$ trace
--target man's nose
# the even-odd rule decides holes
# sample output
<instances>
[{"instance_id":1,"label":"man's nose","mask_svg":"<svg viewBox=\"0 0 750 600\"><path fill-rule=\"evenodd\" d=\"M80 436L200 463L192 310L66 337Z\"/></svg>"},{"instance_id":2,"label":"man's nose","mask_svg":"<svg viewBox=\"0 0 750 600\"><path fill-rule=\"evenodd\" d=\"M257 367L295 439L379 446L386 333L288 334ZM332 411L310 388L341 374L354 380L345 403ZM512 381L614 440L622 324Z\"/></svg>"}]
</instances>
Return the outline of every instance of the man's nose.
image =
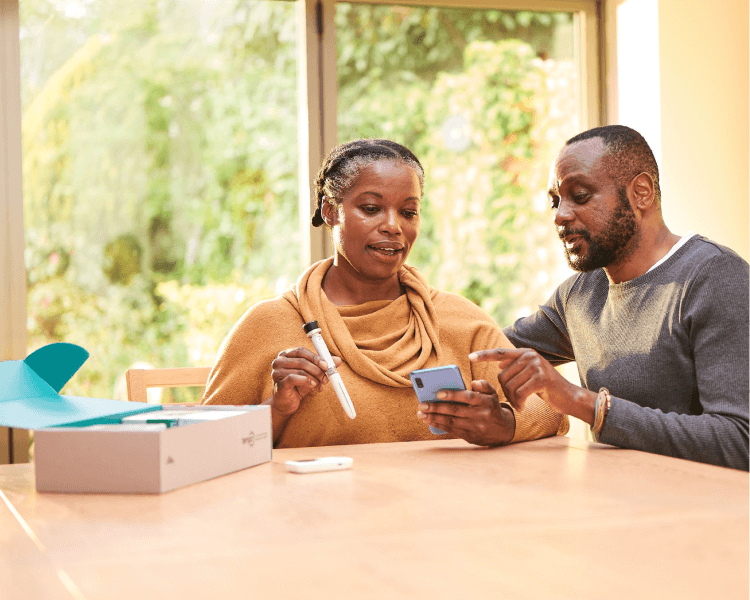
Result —
<instances>
[{"instance_id":1,"label":"man's nose","mask_svg":"<svg viewBox=\"0 0 750 600\"><path fill-rule=\"evenodd\" d=\"M564 224L568 223L574 219L574 215L570 203L566 202L561 199L555 211L554 218L554 222L556 226L560 226Z\"/></svg>"}]
</instances>

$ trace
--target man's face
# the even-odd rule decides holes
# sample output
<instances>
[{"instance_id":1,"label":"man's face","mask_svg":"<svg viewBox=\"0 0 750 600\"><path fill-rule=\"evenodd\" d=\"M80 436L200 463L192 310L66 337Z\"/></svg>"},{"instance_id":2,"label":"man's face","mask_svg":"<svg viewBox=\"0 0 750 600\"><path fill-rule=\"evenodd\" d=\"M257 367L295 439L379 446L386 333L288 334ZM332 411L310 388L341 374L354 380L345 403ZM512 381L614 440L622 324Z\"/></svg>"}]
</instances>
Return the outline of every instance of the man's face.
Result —
<instances>
[{"instance_id":1,"label":"man's face","mask_svg":"<svg viewBox=\"0 0 750 600\"><path fill-rule=\"evenodd\" d=\"M554 220L558 234L564 244L565 255L570 267L578 271L587 271L621 264L637 247L640 238L635 215L629 202L626 187L618 187L608 172L604 145L601 138L591 138L565 147L560 151L551 171L548 189L550 202L555 214Z\"/></svg>"}]
</instances>

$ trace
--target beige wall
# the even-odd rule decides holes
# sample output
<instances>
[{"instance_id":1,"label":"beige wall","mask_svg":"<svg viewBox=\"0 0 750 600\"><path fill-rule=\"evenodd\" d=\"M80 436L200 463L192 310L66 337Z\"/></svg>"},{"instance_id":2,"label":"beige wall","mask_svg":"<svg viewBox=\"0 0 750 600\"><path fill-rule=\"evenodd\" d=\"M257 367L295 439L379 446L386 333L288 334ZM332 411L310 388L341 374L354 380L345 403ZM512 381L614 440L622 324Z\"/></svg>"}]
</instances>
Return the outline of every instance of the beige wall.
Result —
<instances>
[{"instance_id":1,"label":"beige wall","mask_svg":"<svg viewBox=\"0 0 750 600\"><path fill-rule=\"evenodd\" d=\"M665 199L664 212L669 227L677 234L692 229L730 247L750 261L750 2L746 0L723 0L716 2L701 0L659 0L659 66L661 73L662 185Z\"/></svg>"},{"instance_id":2,"label":"beige wall","mask_svg":"<svg viewBox=\"0 0 750 600\"><path fill-rule=\"evenodd\" d=\"M750 160L748 79L749 67L749 12L747 0L727 0L711 3L700 0L604 0L605 43L605 122L630 125L643 133L654 149L661 169L665 219L672 232L682 234L691 231L702 234L734 249L746 259L750 259Z\"/></svg>"},{"instance_id":3,"label":"beige wall","mask_svg":"<svg viewBox=\"0 0 750 600\"><path fill-rule=\"evenodd\" d=\"M708 3L703 0L658 0L661 107L662 188L666 223L674 233L682 234L690 230L704 235L732 248L747 260L750 253L749 222L750 156L749 149L750 111L748 90L749 58L748 24L750 19L747 0L725 0Z\"/></svg>"}]
</instances>

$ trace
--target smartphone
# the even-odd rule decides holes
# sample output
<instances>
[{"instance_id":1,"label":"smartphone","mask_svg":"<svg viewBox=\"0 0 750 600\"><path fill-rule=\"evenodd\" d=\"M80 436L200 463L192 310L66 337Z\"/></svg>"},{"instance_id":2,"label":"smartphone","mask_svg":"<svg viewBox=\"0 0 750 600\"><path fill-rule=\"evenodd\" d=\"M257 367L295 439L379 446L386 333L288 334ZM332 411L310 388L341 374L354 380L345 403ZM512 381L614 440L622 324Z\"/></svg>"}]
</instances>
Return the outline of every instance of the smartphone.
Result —
<instances>
[{"instance_id":1,"label":"smartphone","mask_svg":"<svg viewBox=\"0 0 750 600\"><path fill-rule=\"evenodd\" d=\"M416 370L410 373L411 382L420 403L441 402L447 402L436 399L437 392L444 389L457 390L466 390L459 368L455 365L448 365L433 368ZM430 431L435 434L445 434L446 432L430 425ZM465 404L451 401L446 403L461 404Z\"/></svg>"},{"instance_id":2,"label":"smartphone","mask_svg":"<svg viewBox=\"0 0 750 600\"><path fill-rule=\"evenodd\" d=\"M340 470L351 468L353 462L353 458L339 456L337 457L325 457L310 459L289 460L285 463L289 471L296 473L311 473Z\"/></svg>"}]
</instances>

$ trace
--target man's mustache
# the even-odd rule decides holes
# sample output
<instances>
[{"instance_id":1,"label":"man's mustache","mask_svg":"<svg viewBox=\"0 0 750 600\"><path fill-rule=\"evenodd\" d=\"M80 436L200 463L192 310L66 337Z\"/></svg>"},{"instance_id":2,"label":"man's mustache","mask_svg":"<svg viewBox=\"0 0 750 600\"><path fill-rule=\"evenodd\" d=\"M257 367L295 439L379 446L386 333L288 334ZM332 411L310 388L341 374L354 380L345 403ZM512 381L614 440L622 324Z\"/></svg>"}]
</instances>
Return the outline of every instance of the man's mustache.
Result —
<instances>
[{"instance_id":1,"label":"man's mustache","mask_svg":"<svg viewBox=\"0 0 750 600\"><path fill-rule=\"evenodd\" d=\"M560 227L557 231L559 238L564 241L566 237L579 236L588 242L590 239L590 235L588 231L584 229L580 229L576 230L571 228Z\"/></svg>"}]
</instances>

